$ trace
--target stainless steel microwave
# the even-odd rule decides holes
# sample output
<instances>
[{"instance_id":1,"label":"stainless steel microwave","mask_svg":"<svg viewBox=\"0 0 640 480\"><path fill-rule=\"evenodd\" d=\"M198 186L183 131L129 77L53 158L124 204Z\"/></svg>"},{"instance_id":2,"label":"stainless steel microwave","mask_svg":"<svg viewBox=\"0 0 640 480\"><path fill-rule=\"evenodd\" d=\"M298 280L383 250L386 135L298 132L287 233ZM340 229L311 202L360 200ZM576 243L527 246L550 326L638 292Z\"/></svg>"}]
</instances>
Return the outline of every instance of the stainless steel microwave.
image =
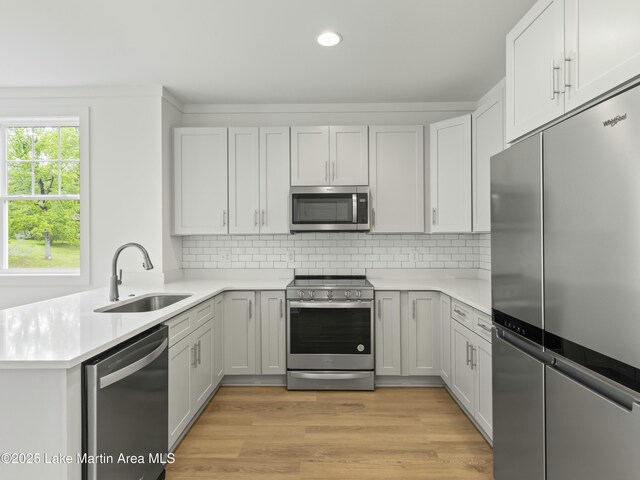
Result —
<instances>
[{"instance_id":1,"label":"stainless steel microwave","mask_svg":"<svg viewBox=\"0 0 640 480\"><path fill-rule=\"evenodd\" d=\"M370 231L369 210L369 188L362 186L350 186L330 187L320 186L316 187L292 187L290 193L291 217L290 232L329 231Z\"/></svg>"}]
</instances>

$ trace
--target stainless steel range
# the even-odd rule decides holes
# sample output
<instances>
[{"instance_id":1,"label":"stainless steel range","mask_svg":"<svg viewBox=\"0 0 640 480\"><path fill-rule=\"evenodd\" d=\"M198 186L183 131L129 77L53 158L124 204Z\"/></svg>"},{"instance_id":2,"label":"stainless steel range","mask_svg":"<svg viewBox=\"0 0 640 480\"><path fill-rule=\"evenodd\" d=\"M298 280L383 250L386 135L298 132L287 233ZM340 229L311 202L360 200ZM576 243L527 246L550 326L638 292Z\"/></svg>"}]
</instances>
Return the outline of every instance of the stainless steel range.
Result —
<instances>
[{"instance_id":1,"label":"stainless steel range","mask_svg":"<svg viewBox=\"0 0 640 480\"><path fill-rule=\"evenodd\" d=\"M364 277L324 276L298 276L287 286L287 389L292 390L374 390L374 335L373 324L374 314L373 287Z\"/></svg>"}]
</instances>

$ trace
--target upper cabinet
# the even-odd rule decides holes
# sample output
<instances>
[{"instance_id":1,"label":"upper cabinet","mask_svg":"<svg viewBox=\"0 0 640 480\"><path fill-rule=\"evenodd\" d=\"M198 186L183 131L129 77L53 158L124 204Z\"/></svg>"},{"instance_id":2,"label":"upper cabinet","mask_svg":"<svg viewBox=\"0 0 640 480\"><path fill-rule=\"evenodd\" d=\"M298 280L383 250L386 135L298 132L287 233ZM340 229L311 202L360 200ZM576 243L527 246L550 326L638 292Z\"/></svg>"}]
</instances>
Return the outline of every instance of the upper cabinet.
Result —
<instances>
[{"instance_id":1,"label":"upper cabinet","mask_svg":"<svg viewBox=\"0 0 640 480\"><path fill-rule=\"evenodd\" d=\"M606 2L594 0L539 0L507 36L506 133L509 142L532 131L640 74L640 31L637 27L637 20L640 16L640 3L636 0L614 0Z\"/></svg>"},{"instance_id":2,"label":"upper cabinet","mask_svg":"<svg viewBox=\"0 0 640 480\"><path fill-rule=\"evenodd\" d=\"M369 161L370 183L371 224L371 233L424 233L424 142L422 125L396 126L369 126Z\"/></svg>"},{"instance_id":3,"label":"upper cabinet","mask_svg":"<svg viewBox=\"0 0 640 480\"><path fill-rule=\"evenodd\" d=\"M174 136L174 234L180 235L203 234L216 234L227 233L227 128L175 128Z\"/></svg>"},{"instance_id":4,"label":"upper cabinet","mask_svg":"<svg viewBox=\"0 0 640 480\"><path fill-rule=\"evenodd\" d=\"M431 232L471 232L471 115L465 115L435 123L430 125L430 180L431 202Z\"/></svg>"},{"instance_id":5,"label":"upper cabinet","mask_svg":"<svg viewBox=\"0 0 640 480\"><path fill-rule=\"evenodd\" d=\"M280 233L288 233L289 226L287 221L289 182L289 127L279 127L277 128L229 128L229 233L237 234Z\"/></svg>"},{"instance_id":6,"label":"upper cabinet","mask_svg":"<svg viewBox=\"0 0 640 480\"><path fill-rule=\"evenodd\" d=\"M490 232L490 158L504 149L505 144L504 125L504 86L502 82L482 99L478 108L472 115L472 227L474 232Z\"/></svg>"},{"instance_id":7,"label":"upper cabinet","mask_svg":"<svg viewBox=\"0 0 640 480\"><path fill-rule=\"evenodd\" d=\"M291 186L356 185L368 185L368 142L366 126L314 126L310 127L291 127Z\"/></svg>"}]
</instances>

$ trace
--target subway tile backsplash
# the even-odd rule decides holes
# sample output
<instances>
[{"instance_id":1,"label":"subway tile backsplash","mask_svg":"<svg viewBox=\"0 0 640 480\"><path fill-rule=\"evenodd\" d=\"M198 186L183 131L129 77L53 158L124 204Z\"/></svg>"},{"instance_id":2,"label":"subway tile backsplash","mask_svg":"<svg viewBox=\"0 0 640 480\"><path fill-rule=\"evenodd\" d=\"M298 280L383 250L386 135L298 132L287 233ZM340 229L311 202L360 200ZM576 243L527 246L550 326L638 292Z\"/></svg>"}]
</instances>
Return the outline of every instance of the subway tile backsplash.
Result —
<instances>
[{"instance_id":1,"label":"subway tile backsplash","mask_svg":"<svg viewBox=\"0 0 640 480\"><path fill-rule=\"evenodd\" d=\"M474 269L490 270L490 234L430 234L374 235L363 233L302 233L293 235L196 235L183 237L183 269L296 269L296 274L364 274L366 269L422 269L429 268Z\"/></svg>"}]
</instances>

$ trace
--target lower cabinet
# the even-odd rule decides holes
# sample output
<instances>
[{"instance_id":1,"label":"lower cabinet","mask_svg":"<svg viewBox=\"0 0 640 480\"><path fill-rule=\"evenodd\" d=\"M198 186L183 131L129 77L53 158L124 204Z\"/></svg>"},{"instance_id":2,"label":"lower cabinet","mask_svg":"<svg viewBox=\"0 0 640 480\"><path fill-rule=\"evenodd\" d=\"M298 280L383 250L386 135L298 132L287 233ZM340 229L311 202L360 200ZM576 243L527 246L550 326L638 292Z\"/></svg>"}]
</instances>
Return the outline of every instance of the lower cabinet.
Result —
<instances>
[{"instance_id":1,"label":"lower cabinet","mask_svg":"<svg viewBox=\"0 0 640 480\"><path fill-rule=\"evenodd\" d=\"M451 324L450 307L451 303L449 295L441 294L440 297L440 328L439 332L440 338L440 367L441 365L440 375L447 386L451 387Z\"/></svg>"},{"instance_id":2,"label":"lower cabinet","mask_svg":"<svg viewBox=\"0 0 640 480\"><path fill-rule=\"evenodd\" d=\"M260 293L260 312L262 367L261 374L279 374L284 375L286 372L286 325L285 292L281 291L264 291Z\"/></svg>"},{"instance_id":3,"label":"lower cabinet","mask_svg":"<svg viewBox=\"0 0 640 480\"><path fill-rule=\"evenodd\" d=\"M461 404L490 438L492 438L492 383L491 360L491 343L456 320L451 320L451 363L452 367L450 389Z\"/></svg>"},{"instance_id":4,"label":"lower cabinet","mask_svg":"<svg viewBox=\"0 0 640 480\"><path fill-rule=\"evenodd\" d=\"M440 375L439 338L439 310L438 303L439 293L431 292L420 292L376 291L375 296L375 335L376 349L375 354L376 362L375 371L376 375L412 376L416 375L433 376Z\"/></svg>"},{"instance_id":5,"label":"lower cabinet","mask_svg":"<svg viewBox=\"0 0 640 480\"><path fill-rule=\"evenodd\" d=\"M224 376L224 295L220 294L214 298L213 338L214 343L213 352L213 367L214 387L218 387Z\"/></svg>"},{"instance_id":6,"label":"lower cabinet","mask_svg":"<svg viewBox=\"0 0 640 480\"><path fill-rule=\"evenodd\" d=\"M256 319L256 294L252 291L225 292L224 307L224 336L225 340L224 363L224 373L228 375L236 375L241 374L254 375L258 373L256 343L259 325Z\"/></svg>"}]
</instances>

